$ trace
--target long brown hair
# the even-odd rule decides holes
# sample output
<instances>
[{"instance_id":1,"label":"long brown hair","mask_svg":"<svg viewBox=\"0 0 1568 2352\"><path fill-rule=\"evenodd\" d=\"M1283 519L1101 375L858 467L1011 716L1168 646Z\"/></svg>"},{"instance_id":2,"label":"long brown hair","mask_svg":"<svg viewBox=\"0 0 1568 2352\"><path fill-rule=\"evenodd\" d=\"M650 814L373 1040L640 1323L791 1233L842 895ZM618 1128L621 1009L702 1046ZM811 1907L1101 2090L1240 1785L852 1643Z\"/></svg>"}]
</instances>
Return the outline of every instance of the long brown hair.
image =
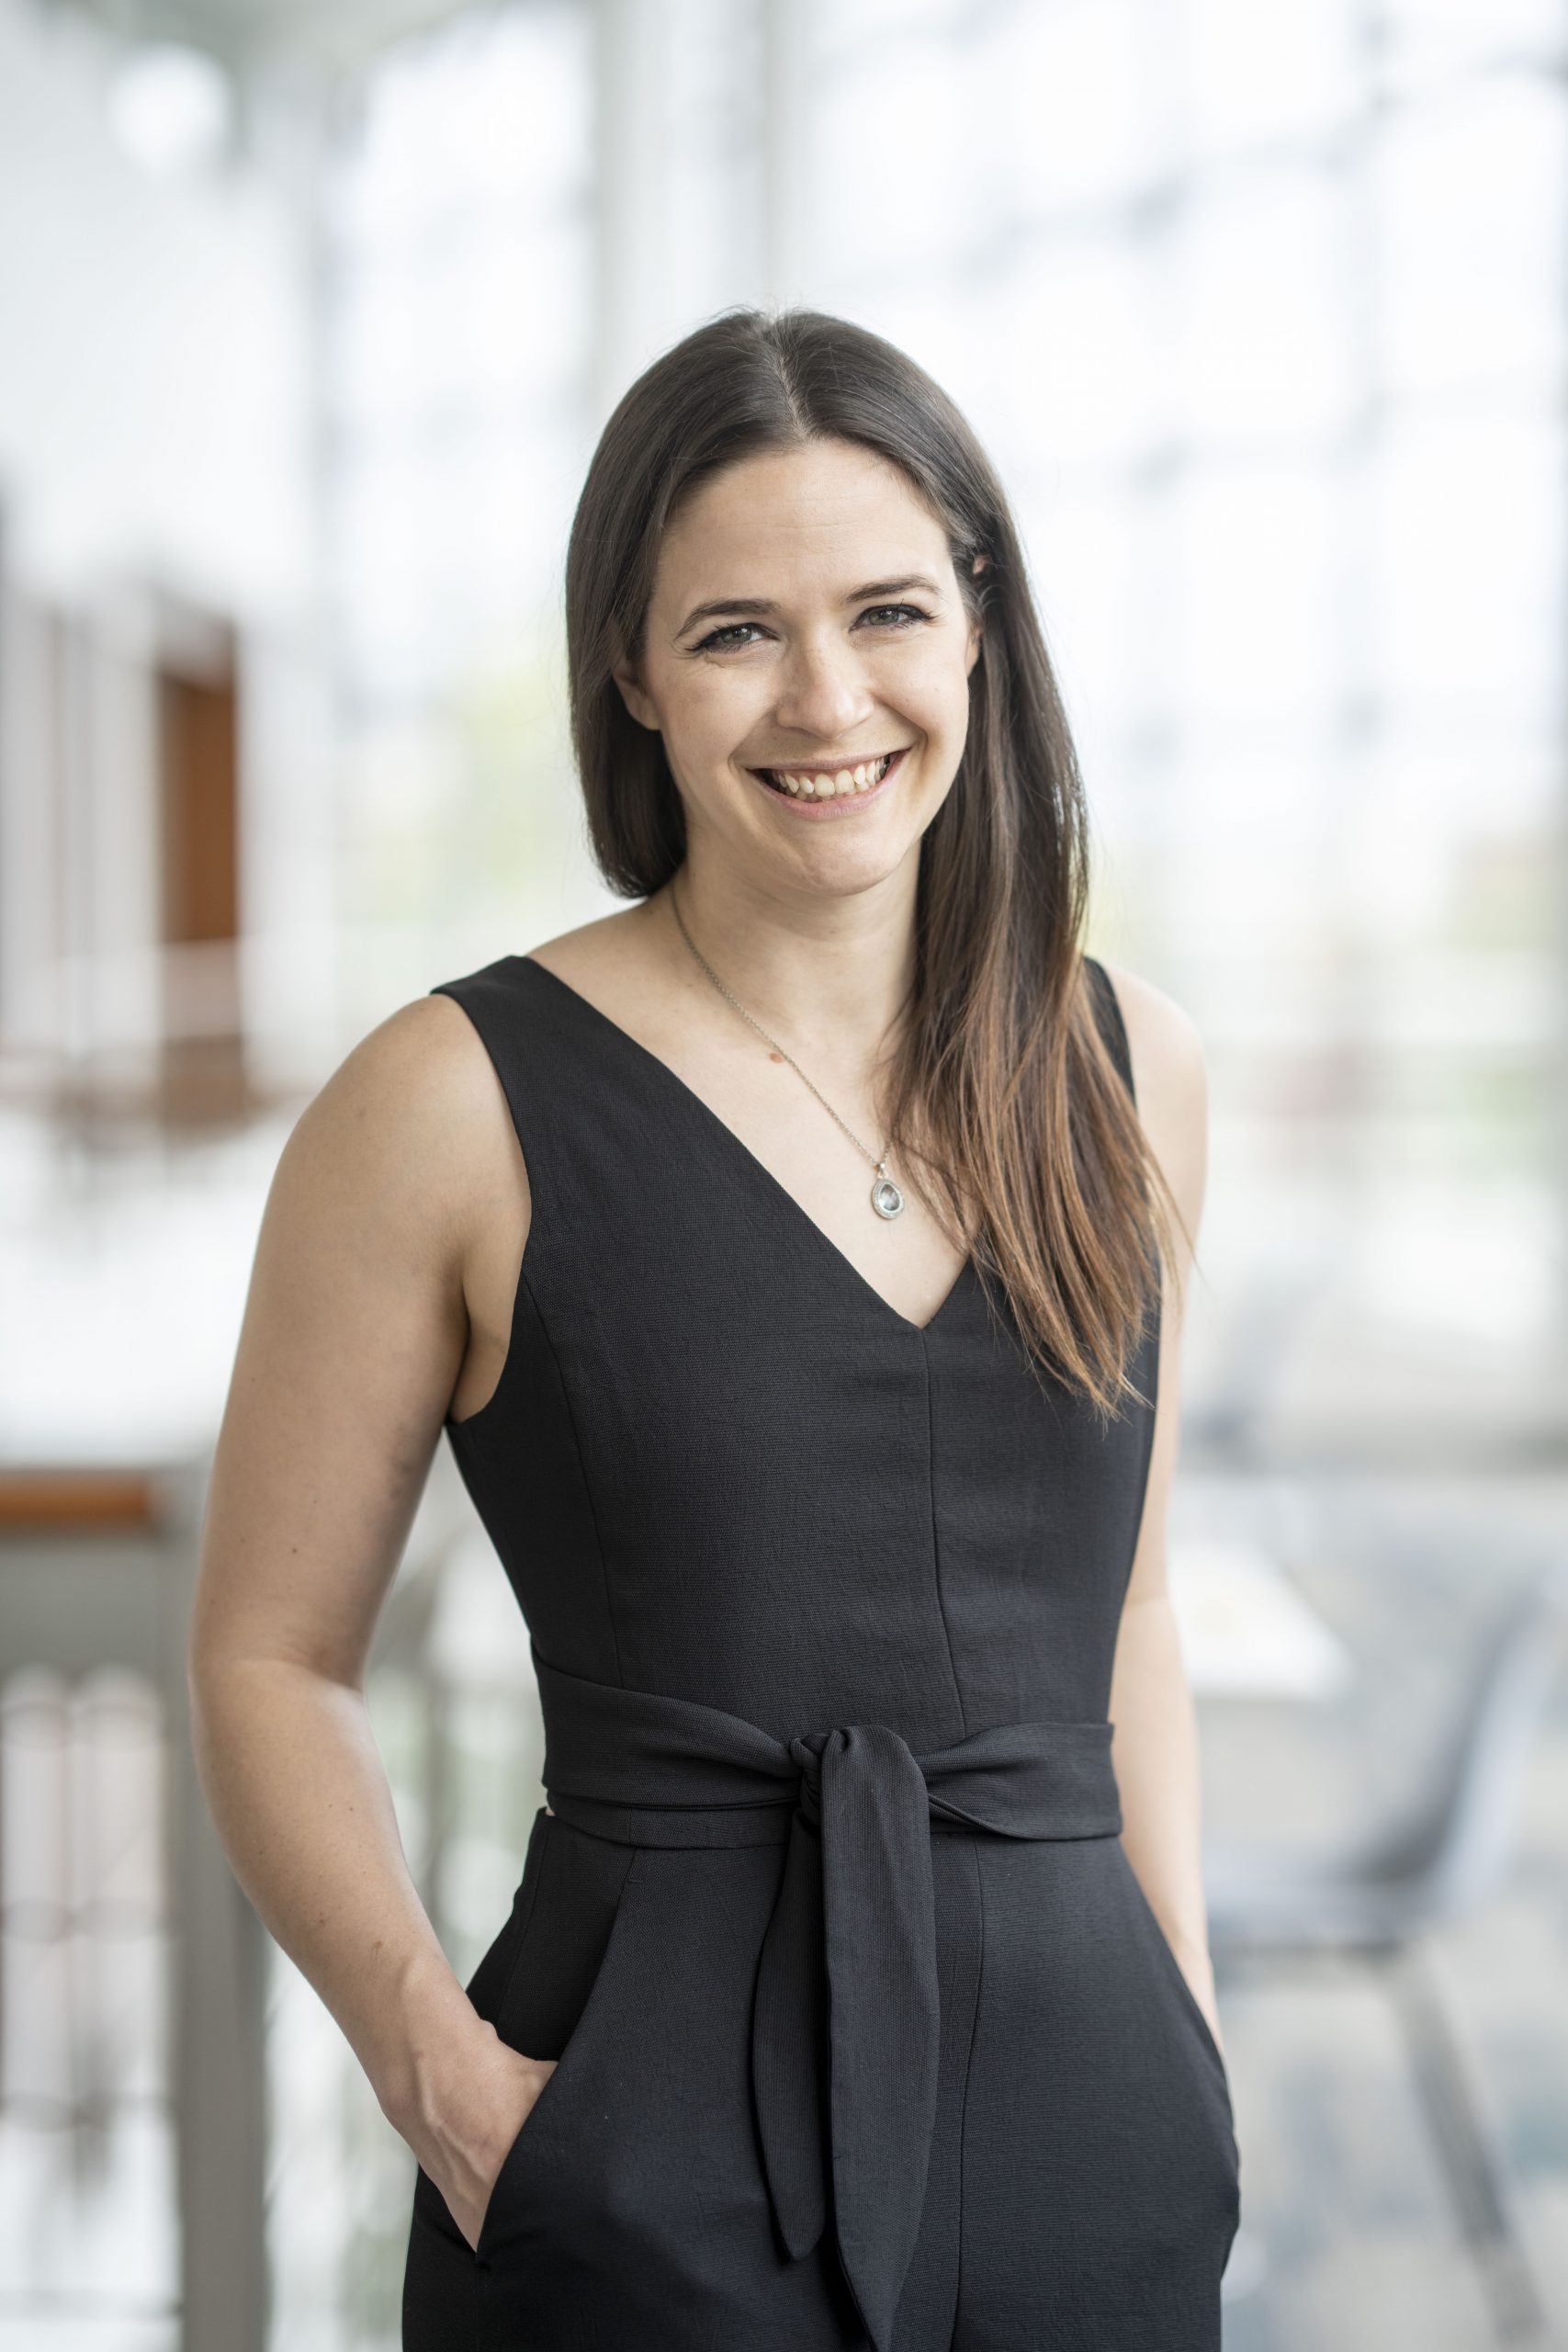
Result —
<instances>
[{"instance_id":1,"label":"long brown hair","mask_svg":"<svg viewBox=\"0 0 1568 2352\"><path fill-rule=\"evenodd\" d=\"M576 511L565 567L570 718L594 857L613 889L643 899L666 885L685 856L683 811L660 737L633 721L611 673L621 647L638 661L664 529L697 486L748 457L827 437L862 446L898 468L944 529L966 609L985 628L971 679L967 740L952 787L920 842L912 996L888 1076L887 1130L924 1166L931 1211L1007 1297L1029 1355L1109 1415L1123 1396L1147 1402L1128 1373L1145 1334L1177 1208L1096 1021L1080 943L1087 901L1087 817L1081 776L1005 494L970 425L939 385L897 346L858 324L806 308L773 313L739 306L718 314L660 356L626 390L602 432Z\"/></svg>"}]
</instances>

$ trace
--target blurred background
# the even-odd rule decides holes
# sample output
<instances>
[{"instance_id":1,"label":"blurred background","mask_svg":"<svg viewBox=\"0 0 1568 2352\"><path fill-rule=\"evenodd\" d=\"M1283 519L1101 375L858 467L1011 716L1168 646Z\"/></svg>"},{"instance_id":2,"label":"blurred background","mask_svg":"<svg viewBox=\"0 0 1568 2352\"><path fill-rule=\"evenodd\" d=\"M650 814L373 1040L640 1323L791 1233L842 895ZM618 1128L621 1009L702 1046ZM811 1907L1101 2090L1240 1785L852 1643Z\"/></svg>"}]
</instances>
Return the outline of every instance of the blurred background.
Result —
<instances>
[{"instance_id":1,"label":"blurred background","mask_svg":"<svg viewBox=\"0 0 1568 2352\"><path fill-rule=\"evenodd\" d=\"M1568 21L1566 0L0 0L0 2326L19 2352L394 2352L412 2167L323 2007L260 1929L214 1841L187 1761L183 1645L202 1497L268 1178L299 1110L356 1039L401 1001L610 908L588 858L566 730L560 573L575 495L608 409L656 352L728 303L809 301L904 345L966 408L1014 496L1095 812L1094 949L1167 987L1202 1029L1214 1121L1209 1202L1190 1316L1170 1576L1201 1726L1212 1929L1243 2165L1243 2221L1224 2284L1227 2352L1403 2352L1568 2342L1568 1719L1560 1564L1568 1549ZM378 1635L370 1701L412 1865L453 1963L466 1978L506 1914L539 1789L540 1737L524 1629L443 1446Z\"/></svg>"}]
</instances>

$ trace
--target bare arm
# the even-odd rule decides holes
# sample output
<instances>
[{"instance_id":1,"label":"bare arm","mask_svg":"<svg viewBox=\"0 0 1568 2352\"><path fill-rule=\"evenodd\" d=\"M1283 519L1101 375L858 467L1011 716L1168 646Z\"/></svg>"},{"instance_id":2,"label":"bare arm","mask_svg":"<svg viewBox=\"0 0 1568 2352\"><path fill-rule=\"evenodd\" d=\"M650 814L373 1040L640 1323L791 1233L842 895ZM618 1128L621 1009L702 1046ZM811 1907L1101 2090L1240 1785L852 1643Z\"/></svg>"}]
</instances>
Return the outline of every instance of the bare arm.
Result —
<instances>
[{"instance_id":1,"label":"bare arm","mask_svg":"<svg viewBox=\"0 0 1568 2352\"><path fill-rule=\"evenodd\" d=\"M1192 1250L1179 1235L1177 1262L1164 1269L1157 1404L1147 1491L1117 1644L1110 1709L1127 1856L1222 2051L1207 1932L1201 1869L1200 1758L1195 1713L1167 1580L1168 1502L1179 1448L1181 1329ZM1128 1030L1140 1116L1192 1241L1198 1236L1206 1182L1207 1108L1205 1074L1199 1035L1188 1015L1159 989L1118 967L1110 967Z\"/></svg>"},{"instance_id":2,"label":"bare arm","mask_svg":"<svg viewBox=\"0 0 1568 2352\"><path fill-rule=\"evenodd\" d=\"M434 996L402 1008L355 1048L299 1119L281 1156L264 1216L236 1360L214 1457L189 1649L195 1754L207 1799L233 1869L268 1929L318 1991L353 2047L382 2104L474 2242L499 2165L553 2066L513 2052L476 2012L442 1951L407 1870L389 1789L367 1713L364 1678L375 1622L400 1558L470 1338L465 1276L477 1227L494 1233L497 1204L507 1203L513 1234L526 1199L520 1151L489 1058L458 1006Z\"/></svg>"}]
</instances>

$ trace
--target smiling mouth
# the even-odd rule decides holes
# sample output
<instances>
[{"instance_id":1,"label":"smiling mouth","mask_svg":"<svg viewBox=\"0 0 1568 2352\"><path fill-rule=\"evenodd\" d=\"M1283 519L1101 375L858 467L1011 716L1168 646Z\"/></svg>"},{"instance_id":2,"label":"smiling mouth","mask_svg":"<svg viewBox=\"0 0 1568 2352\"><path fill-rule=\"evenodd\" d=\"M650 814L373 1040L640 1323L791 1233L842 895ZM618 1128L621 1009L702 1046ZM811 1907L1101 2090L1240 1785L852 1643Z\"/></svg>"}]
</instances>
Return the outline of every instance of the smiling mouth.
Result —
<instances>
[{"instance_id":1,"label":"smiling mouth","mask_svg":"<svg viewBox=\"0 0 1568 2352\"><path fill-rule=\"evenodd\" d=\"M815 772L758 768L750 771L773 790L789 797L822 799L851 797L875 789L907 747L902 747L875 760L846 767Z\"/></svg>"}]
</instances>

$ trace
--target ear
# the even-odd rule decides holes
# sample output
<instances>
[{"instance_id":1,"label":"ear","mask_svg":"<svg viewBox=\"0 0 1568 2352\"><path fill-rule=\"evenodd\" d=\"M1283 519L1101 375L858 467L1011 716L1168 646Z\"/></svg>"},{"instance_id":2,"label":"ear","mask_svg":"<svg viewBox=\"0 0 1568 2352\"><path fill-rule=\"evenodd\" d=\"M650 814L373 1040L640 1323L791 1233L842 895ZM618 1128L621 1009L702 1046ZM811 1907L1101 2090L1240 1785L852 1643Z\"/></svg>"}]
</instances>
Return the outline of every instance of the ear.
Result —
<instances>
[{"instance_id":1,"label":"ear","mask_svg":"<svg viewBox=\"0 0 1568 2352\"><path fill-rule=\"evenodd\" d=\"M969 626L966 662L966 675L973 668L982 649L984 631L982 621L976 617ZM990 565L991 560L987 553L980 551L972 558L970 565L971 580L977 580Z\"/></svg>"},{"instance_id":2,"label":"ear","mask_svg":"<svg viewBox=\"0 0 1568 2352\"><path fill-rule=\"evenodd\" d=\"M612 662L612 674L629 713L636 722L653 732L660 732L660 726L657 711L643 689L636 668L619 649L621 640L617 631L615 640L617 650Z\"/></svg>"}]
</instances>

